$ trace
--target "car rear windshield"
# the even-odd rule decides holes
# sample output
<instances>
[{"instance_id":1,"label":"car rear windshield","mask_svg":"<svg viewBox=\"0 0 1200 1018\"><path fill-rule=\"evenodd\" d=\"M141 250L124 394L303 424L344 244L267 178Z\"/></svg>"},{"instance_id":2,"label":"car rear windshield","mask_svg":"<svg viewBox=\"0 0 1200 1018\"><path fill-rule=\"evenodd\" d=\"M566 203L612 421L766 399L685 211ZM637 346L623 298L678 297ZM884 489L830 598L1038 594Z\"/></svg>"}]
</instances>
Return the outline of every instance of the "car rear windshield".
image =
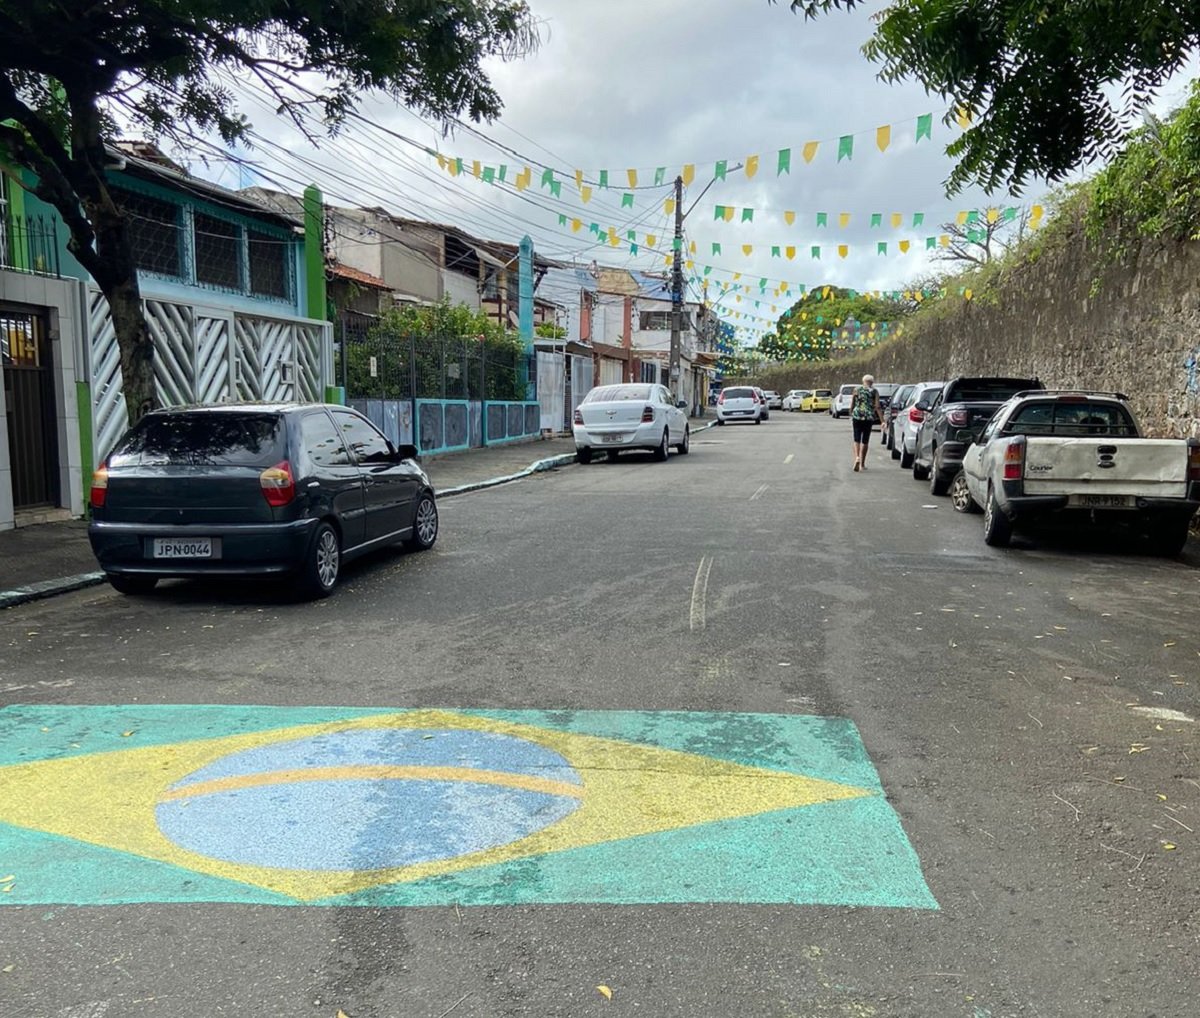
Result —
<instances>
[{"instance_id":1,"label":"car rear windshield","mask_svg":"<svg viewBox=\"0 0 1200 1018\"><path fill-rule=\"evenodd\" d=\"M1004 402L1019 392L1028 389L1043 388L1036 381L1024 379L1001 379L967 379L948 390L944 402L985 402L989 401Z\"/></svg>"},{"instance_id":2,"label":"car rear windshield","mask_svg":"<svg viewBox=\"0 0 1200 1018\"><path fill-rule=\"evenodd\" d=\"M857 386L853 384L842 385L839 391L839 395L852 395Z\"/></svg>"},{"instance_id":3,"label":"car rear windshield","mask_svg":"<svg viewBox=\"0 0 1200 1018\"><path fill-rule=\"evenodd\" d=\"M644 401L650 398L650 386L644 384L636 385L603 386L592 390L585 398L584 402L590 403L601 402L636 401Z\"/></svg>"},{"instance_id":4,"label":"car rear windshield","mask_svg":"<svg viewBox=\"0 0 1200 1018\"><path fill-rule=\"evenodd\" d=\"M728 388L724 390L725 399L750 399L754 394L754 390L750 388Z\"/></svg>"},{"instance_id":5,"label":"car rear windshield","mask_svg":"<svg viewBox=\"0 0 1200 1018\"><path fill-rule=\"evenodd\" d=\"M832 391L827 389L819 389L815 391L814 396L820 398L826 398L832 396Z\"/></svg>"},{"instance_id":6,"label":"car rear windshield","mask_svg":"<svg viewBox=\"0 0 1200 1018\"><path fill-rule=\"evenodd\" d=\"M153 414L146 416L127 434L110 458L110 466L139 465L230 465L258 467L270 466L286 458L283 417L279 414L212 411L213 412Z\"/></svg>"},{"instance_id":7,"label":"car rear windshield","mask_svg":"<svg viewBox=\"0 0 1200 1018\"><path fill-rule=\"evenodd\" d=\"M1058 402L1031 402L1017 410L1004 429L1007 434L1072 436L1076 437L1092 435L1133 437L1138 434L1131 415L1119 404L1107 402L1086 402L1082 401Z\"/></svg>"}]
</instances>

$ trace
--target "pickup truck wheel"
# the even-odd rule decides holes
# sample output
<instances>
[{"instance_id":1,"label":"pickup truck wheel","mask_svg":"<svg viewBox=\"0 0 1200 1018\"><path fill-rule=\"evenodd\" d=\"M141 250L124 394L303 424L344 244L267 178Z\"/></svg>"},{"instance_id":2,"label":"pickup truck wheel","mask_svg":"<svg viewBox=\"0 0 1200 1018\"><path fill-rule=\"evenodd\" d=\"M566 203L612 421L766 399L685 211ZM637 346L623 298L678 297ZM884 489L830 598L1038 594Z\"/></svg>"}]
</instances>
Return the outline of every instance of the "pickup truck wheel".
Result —
<instances>
[{"instance_id":1,"label":"pickup truck wheel","mask_svg":"<svg viewBox=\"0 0 1200 1018\"><path fill-rule=\"evenodd\" d=\"M1176 557L1181 553L1188 539L1189 533L1189 523L1186 521L1181 524L1175 523L1161 525L1148 533L1148 539L1153 553L1165 557Z\"/></svg>"},{"instance_id":2,"label":"pickup truck wheel","mask_svg":"<svg viewBox=\"0 0 1200 1018\"><path fill-rule=\"evenodd\" d=\"M965 473L960 471L951 483L949 492L953 507L957 512L970 514L980 512L979 507L972 497L968 488Z\"/></svg>"},{"instance_id":3,"label":"pickup truck wheel","mask_svg":"<svg viewBox=\"0 0 1200 1018\"><path fill-rule=\"evenodd\" d=\"M986 544L993 547L1007 547L1010 543L1012 535L1012 524L1004 515L997 502L993 490L989 488L984 514L984 539Z\"/></svg>"}]
</instances>

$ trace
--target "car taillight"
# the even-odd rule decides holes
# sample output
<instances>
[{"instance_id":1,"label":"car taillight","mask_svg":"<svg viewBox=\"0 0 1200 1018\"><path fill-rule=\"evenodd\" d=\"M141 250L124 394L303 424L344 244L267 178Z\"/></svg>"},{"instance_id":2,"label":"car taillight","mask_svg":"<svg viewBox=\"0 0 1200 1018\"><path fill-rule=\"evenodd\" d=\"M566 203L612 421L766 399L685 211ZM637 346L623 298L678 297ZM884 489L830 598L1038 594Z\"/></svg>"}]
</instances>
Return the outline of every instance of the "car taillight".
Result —
<instances>
[{"instance_id":1,"label":"car taillight","mask_svg":"<svg viewBox=\"0 0 1200 1018\"><path fill-rule=\"evenodd\" d=\"M725 400L725 393L722 391L719 395L717 401L718 405L724 404Z\"/></svg>"},{"instance_id":2,"label":"car taillight","mask_svg":"<svg viewBox=\"0 0 1200 1018\"><path fill-rule=\"evenodd\" d=\"M103 507L105 503L108 483L108 472L106 466L102 464L99 468L94 471L90 492L90 504L94 507Z\"/></svg>"},{"instance_id":3,"label":"car taillight","mask_svg":"<svg viewBox=\"0 0 1200 1018\"><path fill-rule=\"evenodd\" d=\"M652 406L645 406L640 420L644 423L654 422L654 410Z\"/></svg>"},{"instance_id":4,"label":"car taillight","mask_svg":"<svg viewBox=\"0 0 1200 1018\"><path fill-rule=\"evenodd\" d=\"M759 402L759 398L757 394L752 392L751 396L752 402L756 404Z\"/></svg>"},{"instance_id":5,"label":"car taillight","mask_svg":"<svg viewBox=\"0 0 1200 1018\"><path fill-rule=\"evenodd\" d=\"M291 467L289 462L285 460L263 471L260 475L260 486L263 494L268 504L273 507L281 507L291 502L295 496L295 485Z\"/></svg>"},{"instance_id":6,"label":"car taillight","mask_svg":"<svg viewBox=\"0 0 1200 1018\"><path fill-rule=\"evenodd\" d=\"M949 411L946 415L948 424L957 427L963 427L969 424L970 417L968 411L959 409Z\"/></svg>"},{"instance_id":7,"label":"car taillight","mask_svg":"<svg viewBox=\"0 0 1200 1018\"><path fill-rule=\"evenodd\" d=\"M1189 481L1200 482L1200 441L1194 439L1189 441L1187 476Z\"/></svg>"},{"instance_id":8,"label":"car taillight","mask_svg":"<svg viewBox=\"0 0 1200 1018\"><path fill-rule=\"evenodd\" d=\"M584 421L583 416L580 409L576 408L574 412L573 417L574 424L579 425L583 425Z\"/></svg>"},{"instance_id":9,"label":"car taillight","mask_svg":"<svg viewBox=\"0 0 1200 1018\"><path fill-rule=\"evenodd\" d=\"M1025 443L1021 438L1010 441L1005 451L1003 473L1004 480L1021 480L1023 476Z\"/></svg>"},{"instance_id":10,"label":"car taillight","mask_svg":"<svg viewBox=\"0 0 1200 1018\"><path fill-rule=\"evenodd\" d=\"M915 424L923 423L925 417L924 413L915 407L909 408L908 416L910 421Z\"/></svg>"}]
</instances>

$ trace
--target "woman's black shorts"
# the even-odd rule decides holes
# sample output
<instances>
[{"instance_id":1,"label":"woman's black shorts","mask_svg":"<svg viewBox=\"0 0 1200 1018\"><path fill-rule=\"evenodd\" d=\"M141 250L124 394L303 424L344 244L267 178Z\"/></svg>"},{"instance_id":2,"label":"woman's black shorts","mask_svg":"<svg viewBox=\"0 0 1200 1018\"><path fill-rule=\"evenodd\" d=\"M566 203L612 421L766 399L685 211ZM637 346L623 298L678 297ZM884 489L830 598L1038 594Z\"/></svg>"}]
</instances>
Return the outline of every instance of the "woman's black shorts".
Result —
<instances>
[{"instance_id":1,"label":"woman's black shorts","mask_svg":"<svg viewBox=\"0 0 1200 1018\"><path fill-rule=\"evenodd\" d=\"M853 433L853 442L861 444L868 444L871 434L873 421L869 420L852 419Z\"/></svg>"}]
</instances>

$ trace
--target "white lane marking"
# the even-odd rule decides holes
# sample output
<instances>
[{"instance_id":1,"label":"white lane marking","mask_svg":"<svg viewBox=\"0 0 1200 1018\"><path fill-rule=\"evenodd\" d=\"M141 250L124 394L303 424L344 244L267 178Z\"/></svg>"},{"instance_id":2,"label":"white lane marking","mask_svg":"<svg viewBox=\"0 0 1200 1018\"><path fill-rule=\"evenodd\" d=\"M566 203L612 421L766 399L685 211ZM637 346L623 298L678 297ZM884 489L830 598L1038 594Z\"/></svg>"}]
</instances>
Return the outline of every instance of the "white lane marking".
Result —
<instances>
[{"instance_id":1,"label":"white lane marking","mask_svg":"<svg viewBox=\"0 0 1200 1018\"><path fill-rule=\"evenodd\" d=\"M794 453L790 453L785 457L784 464L786 465L791 463L794 459Z\"/></svg>"},{"instance_id":2,"label":"white lane marking","mask_svg":"<svg viewBox=\"0 0 1200 1018\"><path fill-rule=\"evenodd\" d=\"M713 561L711 556L703 556L700 561L694 581L689 614L689 628L694 631L700 629L704 629L706 624L706 598L709 579Z\"/></svg>"},{"instance_id":3,"label":"white lane marking","mask_svg":"<svg viewBox=\"0 0 1200 1018\"><path fill-rule=\"evenodd\" d=\"M768 489L769 485L764 483L751 495L749 500L752 501L759 499L764 493Z\"/></svg>"}]
</instances>

